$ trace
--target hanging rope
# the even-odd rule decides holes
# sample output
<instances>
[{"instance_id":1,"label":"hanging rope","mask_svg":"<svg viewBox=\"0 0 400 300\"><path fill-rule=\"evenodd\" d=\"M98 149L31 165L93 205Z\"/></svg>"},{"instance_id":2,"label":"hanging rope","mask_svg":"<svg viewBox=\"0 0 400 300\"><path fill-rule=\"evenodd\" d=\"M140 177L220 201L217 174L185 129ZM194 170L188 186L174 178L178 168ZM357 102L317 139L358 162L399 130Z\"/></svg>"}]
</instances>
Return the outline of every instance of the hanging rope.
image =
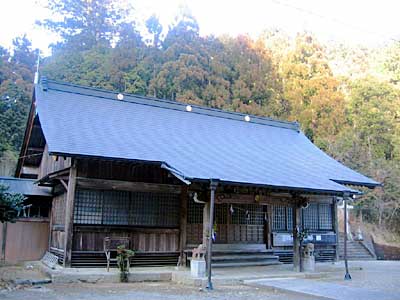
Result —
<instances>
[{"instance_id":1,"label":"hanging rope","mask_svg":"<svg viewBox=\"0 0 400 300\"><path fill-rule=\"evenodd\" d=\"M249 221L250 221L251 217L251 215L259 216L263 216L264 220L266 221L268 220L266 212L252 212L251 214L249 210L238 207L234 207L231 203L230 208L230 213L232 216L235 212L235 210L244 212L246 217L246 220Z\"/></svg>"}]
</instances>

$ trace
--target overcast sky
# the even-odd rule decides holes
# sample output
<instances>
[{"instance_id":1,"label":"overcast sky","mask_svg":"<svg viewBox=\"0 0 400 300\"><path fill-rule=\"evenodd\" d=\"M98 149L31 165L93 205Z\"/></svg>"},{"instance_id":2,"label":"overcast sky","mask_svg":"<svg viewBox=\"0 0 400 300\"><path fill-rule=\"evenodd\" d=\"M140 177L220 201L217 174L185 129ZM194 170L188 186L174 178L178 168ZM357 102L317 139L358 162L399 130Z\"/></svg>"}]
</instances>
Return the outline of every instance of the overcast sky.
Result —
<instances>
[{"instance_id":1,"label":"overcast sky","mask_svg":"<svg viewBox=\"0 0 400 300\"><path fill-rule=\"evenodd\" d=\"M218 35L225 34L236 35L243 32L255 37L266 28L280 28L291 34L305 30L313 32L322 40L335 40L355 44L376 45L400 39L400 1L390 0L276 0L131 0L136 10L135 15L139 21L144 20L152 14L157 14L165 27L172 22L179 8L183 4L189 7L199 23L202 35L213 34ZM44 0L1 0L0 8L0 44L9 48L14 37L26 33L35 46L48 53L48 46L57 37L35 26L35 19L42 19L49 15L48 11L42 7Z\"/></svg>"}]
</instances>

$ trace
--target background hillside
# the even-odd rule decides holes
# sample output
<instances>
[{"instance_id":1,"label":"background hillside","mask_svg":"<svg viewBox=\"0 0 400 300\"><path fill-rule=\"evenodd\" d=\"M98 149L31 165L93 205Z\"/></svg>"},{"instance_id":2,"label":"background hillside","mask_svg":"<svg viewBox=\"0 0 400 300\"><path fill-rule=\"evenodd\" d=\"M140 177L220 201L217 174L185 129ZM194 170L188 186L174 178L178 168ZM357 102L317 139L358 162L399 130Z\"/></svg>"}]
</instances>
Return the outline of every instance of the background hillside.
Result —
<instances>
[{"instance_id":1,"label":"background hillside","mask_svg":"<svg viewBox=\"0 0 400 300\"><path fill-rule=\"evenodd\" d=\"M347 165L382 182L384 186L372 192L368 190L357 205L358 213L362 213L363 220L394 232L400 231L400 42L393 42L379 48L351 47L337 43L322 44L311 32L301 32L294 38L278 30L267 30L255 40L247 36L200 36L198 24L188 11L182 10L174 23L165 31L156 17L152 17L146 21L146 31L139 31L135 23L127 20L128 11L119 7L112 1L94 1L50 0L49 5L56 14L64 18L62 23L59 19L38 20L39 24L62 36L62 41L52 46L52 55L43 59L41 63L41 73L52 79L129 93L147 95L195 104L300 122L304 132L319 147ZM37 52L32 48L28 36L15 38L12 52L0 47L0 170L2 175L12 175L21 144L28 110L30 103Z\"/></svg>"}]
</instances>

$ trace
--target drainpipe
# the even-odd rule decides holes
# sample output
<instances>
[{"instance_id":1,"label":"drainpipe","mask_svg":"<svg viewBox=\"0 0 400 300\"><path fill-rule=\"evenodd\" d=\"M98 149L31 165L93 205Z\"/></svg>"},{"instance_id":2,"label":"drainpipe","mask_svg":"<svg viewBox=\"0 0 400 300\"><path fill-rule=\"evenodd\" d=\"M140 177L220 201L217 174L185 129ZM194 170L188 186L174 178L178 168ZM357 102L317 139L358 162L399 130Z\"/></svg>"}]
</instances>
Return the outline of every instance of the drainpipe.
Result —
<instances>
[{"instance_id":1,"label":"drainpipe","mask_svg":"<svg viewBox=\"0 0 400 300\"><path fill-rule=\"evenodd\" d=\"M208 233L207 254L207 275L208 279L207 288L209 290L213 290L212 279L211 265L212 257L212 237L214 221L214 216L215 196L215 192L218 185L218 180L214 179L210 179L210 188L211 192L210 201L210 208L209 229Z\"/></svg>"},{"instance_id":2,"label":"drainpipe","mask_svg":"<svg viewBox=\"0 0 400 300\"><path fill-rule=\"evenodd\" d=\"M348 266L347 249L348 229L347 222L347 202L350 198L349 193L344 193L343 195L344 215L344 253L345 269L346 273L345 274L344 280L351 280L351 276L349 272Z\"/></svg>"}]
</instances>

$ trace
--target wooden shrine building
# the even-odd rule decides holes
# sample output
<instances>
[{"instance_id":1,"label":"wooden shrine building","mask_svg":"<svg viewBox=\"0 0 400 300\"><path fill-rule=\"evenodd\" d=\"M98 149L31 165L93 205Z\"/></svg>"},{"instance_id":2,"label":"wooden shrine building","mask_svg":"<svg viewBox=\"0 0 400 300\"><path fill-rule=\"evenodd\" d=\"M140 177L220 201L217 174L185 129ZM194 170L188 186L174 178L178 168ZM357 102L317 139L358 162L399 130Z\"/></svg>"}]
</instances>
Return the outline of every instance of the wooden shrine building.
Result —
<instances>
[{"instance_id":1,"label":"wooden shrine building","mask_svg":"<svg viewBox=\"0 0 400 300\"><path fill-rule=\"evenodd\" d=\"M21 178L34 178L39 186L52 187L52 201L49 251L57 255L64 266L103 266L107 263L103 250L104 237L128 237L132 248L138 252L132 259L132 265L158 265L183 263L189 257L192 249L207 241L209 235L210 205L210 189L215 192L214 253L213 263L225 266L233 265L238 253L246 255L244 265L271 263L273 259L291 261L293 254L293 243L298 247L298 239L293 237L293 229L308 229L310 239L316 246L316 260L336 260L338 245L336 207L338 198L358 193L352 186L375 187L378 183L342 165L313 145L300 130L298 124L140 96L122 94L43 79L36 85L16 175ZM218 257L218 250L225 255Z\"/></svg>"}]
</instances>

